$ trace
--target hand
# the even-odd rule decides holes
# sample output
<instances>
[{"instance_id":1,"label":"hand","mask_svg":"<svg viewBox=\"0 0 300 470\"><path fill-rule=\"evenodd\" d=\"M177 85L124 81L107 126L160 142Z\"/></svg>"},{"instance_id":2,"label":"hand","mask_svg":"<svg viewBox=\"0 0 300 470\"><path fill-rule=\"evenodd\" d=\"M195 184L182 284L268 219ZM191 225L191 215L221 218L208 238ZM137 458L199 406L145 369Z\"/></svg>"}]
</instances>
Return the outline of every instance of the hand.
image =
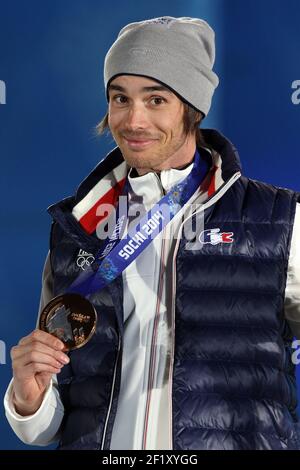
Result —
<instances>
[{"instance_id":1,"label":"hand","mask_svg":"<svg viewBox=\"0 0 300 470\"><path fill-rule=\"evenodd\" d=\"M17 412L24 416L32 414L36 412L42 403L45 392L51 380L53 374L58 374L63 366L69 362L69 357L63 353L64 346L63 342L48 333L39 330L35 330L27 336L21 339L18 344L11 349L11 355L14 381L13 379L13 401Z\"/></svg>"}]
</instances>

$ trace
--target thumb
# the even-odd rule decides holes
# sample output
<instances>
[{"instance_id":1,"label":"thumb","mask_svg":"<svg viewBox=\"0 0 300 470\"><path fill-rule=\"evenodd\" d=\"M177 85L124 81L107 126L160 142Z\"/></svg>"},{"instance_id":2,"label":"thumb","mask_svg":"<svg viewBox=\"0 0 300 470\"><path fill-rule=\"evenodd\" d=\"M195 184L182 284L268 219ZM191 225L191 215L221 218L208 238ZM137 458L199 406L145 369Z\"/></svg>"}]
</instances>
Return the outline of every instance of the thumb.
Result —
<instances>
[{"instance_id":1,"label":"thumb","mask_svg":"<svg viewBox=\"0 0 300 470\"><path fill-rule=\"evenodd\" d=\"M51 380L53 374L48 372L42 372L36 375L36 380L39 388L41 392L45 390L48 386Z\"/></svg>"}]
</instances>

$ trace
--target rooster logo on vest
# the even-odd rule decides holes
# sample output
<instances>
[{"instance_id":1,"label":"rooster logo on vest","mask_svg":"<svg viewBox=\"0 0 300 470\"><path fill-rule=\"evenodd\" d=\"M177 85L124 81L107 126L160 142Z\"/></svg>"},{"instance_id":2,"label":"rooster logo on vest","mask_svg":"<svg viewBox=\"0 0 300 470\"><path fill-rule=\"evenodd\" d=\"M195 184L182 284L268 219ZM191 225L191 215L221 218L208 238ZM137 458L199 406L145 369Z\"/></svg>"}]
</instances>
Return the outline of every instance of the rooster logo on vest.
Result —
<instances>
[{"instance_id":1,"label":"rooster logo on vest","mask_svg":"<svg viewBox=\"0 0 300 470\"><path fill-rule=\"evenodd\" d=\"M203 244L209 244L216 245L222 243L233 243L234 239L232 238L234 234L233 232L220 232L220 228L213 228L215 229L210 229L202 231L199 236L199 241Z\"/></svg>"}]
</instances>

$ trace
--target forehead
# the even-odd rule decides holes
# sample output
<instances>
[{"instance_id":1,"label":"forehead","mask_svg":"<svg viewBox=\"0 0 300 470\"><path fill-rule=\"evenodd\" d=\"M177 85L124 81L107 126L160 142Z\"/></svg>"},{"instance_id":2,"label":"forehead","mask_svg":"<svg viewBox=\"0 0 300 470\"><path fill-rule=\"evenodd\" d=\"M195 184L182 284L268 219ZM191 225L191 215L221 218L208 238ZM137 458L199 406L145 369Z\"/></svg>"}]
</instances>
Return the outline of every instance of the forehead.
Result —
<instances>
[{"instance_id":1,"label":"forehead","mask_svg":"<svg viewBox=\"0 0 300 470\"><path fill-rule=\"evenodd\" d=\"M108 91L113 90L121 91L126 92L137 92L142 93L156 91L161 91L170 95L176 96L170 89L161 83L153 79L140 76L122 75L113 79L110 83L108 87Z\"/></svg>"}]
</instances>

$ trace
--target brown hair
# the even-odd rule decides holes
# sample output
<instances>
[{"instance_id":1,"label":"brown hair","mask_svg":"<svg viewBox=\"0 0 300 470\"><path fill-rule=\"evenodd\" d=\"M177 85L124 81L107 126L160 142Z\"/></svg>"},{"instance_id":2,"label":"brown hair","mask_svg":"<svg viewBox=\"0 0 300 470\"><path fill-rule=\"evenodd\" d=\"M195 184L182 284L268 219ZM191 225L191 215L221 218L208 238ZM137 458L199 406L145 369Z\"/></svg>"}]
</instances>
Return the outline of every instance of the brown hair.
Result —
<instances>
[{"instance_id":1,"label":"brown hair","mask_svg":"<svg viewBox=\"0 0 300 470\"><path fill-rule=\"evenodd\" d=\"M184 131L186 135L190 133L195 134L196 142L197 147L206 147L212 149L210 145L205 142L203 135L199 126L204 116L202 112L196 110L187 103L184 102L184 113L183 117ZM107 111L105 115L102 119L96 126L95 131L96 129L96 135L101 135L105 133L105 130L109 132L108 115Z\"/></svg>"}]
</instances>

